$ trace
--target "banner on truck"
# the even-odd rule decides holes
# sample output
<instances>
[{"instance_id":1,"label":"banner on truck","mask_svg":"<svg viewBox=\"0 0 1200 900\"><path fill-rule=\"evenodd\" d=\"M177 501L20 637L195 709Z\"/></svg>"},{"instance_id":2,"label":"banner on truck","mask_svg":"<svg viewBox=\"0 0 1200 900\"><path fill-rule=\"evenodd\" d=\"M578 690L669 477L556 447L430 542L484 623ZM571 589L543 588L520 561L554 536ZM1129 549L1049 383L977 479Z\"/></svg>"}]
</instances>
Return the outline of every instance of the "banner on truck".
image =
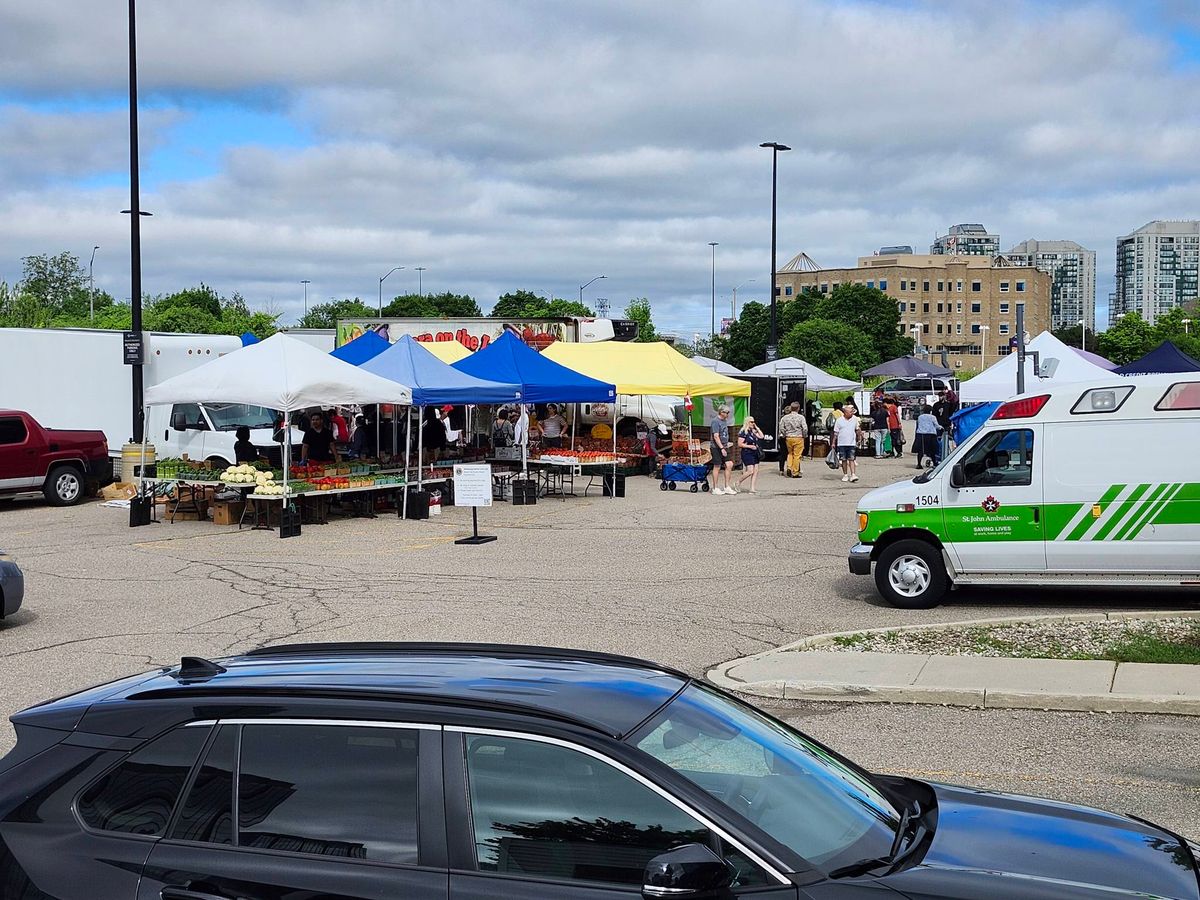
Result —
<instances>
[{"instance_id":1,"label":"banner on truck","mask_svg":"<svg viewBox=\"0 0 1200 900\"><path fill-rule=\"evenodd\" d=\"M487 346L505 331L511 331L528 345L540 351L554 342L571 339L566 322L535 321L461 320L430 321L394 319L381 322L338 322L334 344L339 347L362 335L366 330L374 330L392 343L407 333L419 342L438 343L456 341L473 352Z\"/></svg>"}]
</instances>

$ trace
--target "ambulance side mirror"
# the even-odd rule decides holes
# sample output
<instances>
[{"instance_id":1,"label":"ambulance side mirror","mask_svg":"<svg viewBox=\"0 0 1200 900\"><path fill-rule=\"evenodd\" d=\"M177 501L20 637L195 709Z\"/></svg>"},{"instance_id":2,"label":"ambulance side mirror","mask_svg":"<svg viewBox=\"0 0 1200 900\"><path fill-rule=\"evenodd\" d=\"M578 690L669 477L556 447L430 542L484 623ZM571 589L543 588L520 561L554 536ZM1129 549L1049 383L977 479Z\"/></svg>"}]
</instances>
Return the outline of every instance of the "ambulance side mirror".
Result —
<instances>
[{"instance_id":1,"label":"ambulance side mirror","mask_svg":"<svg viewBox=\"0 0 1200 900\"><path fill-rule=\"evenodd\" d=\"M958 463L953 466L950 473L950 485L955 488L962 488L966 483L965 473L962 464Z\"/></svg>"}]
</instances>

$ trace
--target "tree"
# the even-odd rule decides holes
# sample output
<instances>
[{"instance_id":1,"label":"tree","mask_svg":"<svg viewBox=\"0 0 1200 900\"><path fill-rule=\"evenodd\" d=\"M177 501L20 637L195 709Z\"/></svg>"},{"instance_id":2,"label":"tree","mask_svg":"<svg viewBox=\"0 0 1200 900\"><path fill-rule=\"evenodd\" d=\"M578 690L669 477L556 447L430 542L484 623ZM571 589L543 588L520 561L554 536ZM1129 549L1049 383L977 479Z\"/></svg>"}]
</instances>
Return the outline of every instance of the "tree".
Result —
<instances>
[{"instance_id":1,"label":"tree","mask_svg":"<svg viewBox=\"0 0 1200 900\"><path fill-rule=\"evenodd\" d=\"M743 305L737 321L731 324L728 337L722 348L722 360L744 371L765 362L765 349L769 335L769 308L758 301L749 301Z\"/></svg>"},{"instance_id":2,"label":"tree","mask_svg":"<svg viewBox=\"0 0 1200 900\"><path fill-rule=\"evenodd\" d=\"M1077 324L1067 327L1063 327L1052 331L1053 336L1069 346L1076 347L1081 347L1081 343L1083 336L1083 327ZM1088 334L1088 342L1091 346L1090 349L1094 349L1096 345L1094 330L1090 326L1087 330Z\"/></svg>"},{"instance_id":3,"label":"tree","mask_svg":"<svg viewBox=\"0 0 1200 900\"><path fill-rule=\"evenodd\" d=\"M520 290L500 296L491 311L490 316L511 319L522 319L556 317L589 317L595 315L591 309L577 301L570 301L559 299L548 300L529 291Z\"/></svg>"},{"instance_id":4,"label":"tree","mask_svg":"<svg viewBox=\"0 0 1200 900\"><path fill-rule=\"evenodd\" d=\"M468 295L459 295L448 292L438 294L423 295L406 294L396 296L383 310L383 315L390 317L477 317L482 314L477 302Z\"/></svg>"},{"instance_id":5,"label":"tree","mask_svg":"<svg viewBox=\"0 0 1200 900\"><path fill-rule=\"evenodd\" d=\"M325 329L334 328L338 319L367 318L375 318L377 314L377 309L367 306L359 298L339 300L313 306L305 316L299 321L299 327Z\"/></svg>"},{"instance_id":6,"label":"tree","mask_svg":"<svg viewBox=\"0 0 1200 900\"><path fill-rule=\"evenodd\" d=\"M52 315L72 309L77 309L82 295L83 310L87 310L87 276L77 257L64 250L55 256L41 255L23 257L23 273L20 287L41 305L49 309Z\"/></svg>"},{"instance_id":7,"label":"tree","mask_svg":"<svg viewBox=\"0 0 1200 900\"><path fill-rule=\"evenodd\" d=\"M811 319L797 325L786 335L781 343L782 355L799 358L825 369L842 365L857 373L879 362L878 352L871 338L861 330L843 322L821 319Z\"/></svg>"},{"instance_id":8,"label":"tree","mask_svg":"<svg viewBox=\"0 0 1200 900\"><path fill-rule=\"evenodd\" d=\"M1175 307L1157 318L1154 328L1153 344L1156 346L1164 341L1172 341L1180 350L1200 360L1200 318L1194 310L1189 310L1183 307Z\"/></svg>"},{"instance_id":9,"label":"tree","mask_svg":"<svg viewBox=\"0 0 1200 900\"><path fill-rule=\"evenodd\" d=\"M910 354L914 348L911 339L898 334L900 316L896 302L881 290L863 285L846 283L835 286L828 295L822 295L810 317L843 323L855 327L871 339L878 357L876 362Z\"/></svg>"},{"instance_id":10,"label":"tree","mask_svg":"<svg viewBox=\"0 0 1200 900\"><path fill-rule=\"evenodd\" d=\"M625 316L638 324L638 334L636 340L640 342L652 342L660 340L651 319L651 305L646 297L631 299L625 310Z\"/></svg>"},{"instance_id":11,"label":"tree","mask_svg":"<svg viewBox=\"0 0 1200 900\"><path fill-rule=\"evenodd\" d=\"M189 288L155 298L152 302L151 308L166 314L169 309L189 309L204 312L216 320L220 320L222 313L222 299L214 289L202 283L194 288ZM240 300L240 295L235 295Z\"/></svg>"},{"instance_id":12,"label":"tree","mask_svg":"<svg viewBox=\"0 0 1200 900\"><path fill-rule=\"evenodd\" d=\"M1121 365L1134 361L1144 355L1155 346L1155 330L1136 312L1129 312L1106 331L1101 333L1098 338L1099 352L1111 361Z\"/></svg>"}]
</instances>

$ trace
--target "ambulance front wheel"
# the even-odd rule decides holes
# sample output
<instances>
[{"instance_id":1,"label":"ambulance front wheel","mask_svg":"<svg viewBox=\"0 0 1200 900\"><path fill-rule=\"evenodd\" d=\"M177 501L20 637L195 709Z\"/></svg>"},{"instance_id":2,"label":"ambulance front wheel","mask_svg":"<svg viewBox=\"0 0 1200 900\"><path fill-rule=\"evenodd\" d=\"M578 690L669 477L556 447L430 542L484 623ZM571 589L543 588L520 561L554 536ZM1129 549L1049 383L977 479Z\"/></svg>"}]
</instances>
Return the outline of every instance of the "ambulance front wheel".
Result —
<instances>
[{"instance_id":1,"label":"ambulance front wheel","mask_svg":"<svg viewBox=\"0 0 1200 900\"><path fill-rule=\"evenodd\" d=\"M874 576L878 592L893 606L908 609L929 609L938 605L948 591L949 581L939 550L925 541L910 539L895 542L884 549L876 562Z\"/></svg>"}]
</instances>

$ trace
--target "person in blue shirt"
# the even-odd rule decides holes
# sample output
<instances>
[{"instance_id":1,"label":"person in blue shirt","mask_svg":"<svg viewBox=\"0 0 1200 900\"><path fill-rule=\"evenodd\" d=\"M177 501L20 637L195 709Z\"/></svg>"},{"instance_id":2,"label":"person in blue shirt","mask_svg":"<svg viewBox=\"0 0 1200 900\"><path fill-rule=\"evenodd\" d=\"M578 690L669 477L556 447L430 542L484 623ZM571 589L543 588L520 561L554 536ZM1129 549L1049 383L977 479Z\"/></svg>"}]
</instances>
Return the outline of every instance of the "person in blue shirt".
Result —
<instances>
[{"instance_id":1,"label":"person in blue shirt","mask_svg":"<svg viewBox=\"0 0 1200 900\"><path fill-rule=\"evenodd\" d=\"M738 442L743 469L743 473L738 482L738 488L749 478L750 482L749 494L757 494L756 485L761 455L760 444L765 437L764 433L759 429L752 416L747 416L744 421L742 430L738 433Z\"/></svg>"}]
</instances>

